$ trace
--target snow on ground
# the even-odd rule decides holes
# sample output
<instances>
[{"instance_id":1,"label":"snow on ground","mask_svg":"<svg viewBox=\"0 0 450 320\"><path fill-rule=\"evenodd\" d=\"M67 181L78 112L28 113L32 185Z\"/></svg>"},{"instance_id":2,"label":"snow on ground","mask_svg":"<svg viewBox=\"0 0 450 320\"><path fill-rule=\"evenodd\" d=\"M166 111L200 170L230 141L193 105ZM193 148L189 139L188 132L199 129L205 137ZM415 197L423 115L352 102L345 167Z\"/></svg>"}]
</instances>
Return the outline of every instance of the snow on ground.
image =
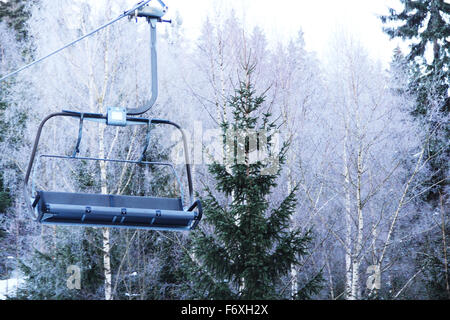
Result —
<instances>
[{"instance_id":1,"label":"snow on ground","mask_svg":"<svg viewBox=\"0 0 450 320\"><path fill-rule=\"evenodd\" d=\"M0 280L0 300L5 300L7 295L11 295L14 294L18 286L24 282L24 279L19 277L15 277L13 278L2 280Z\"/></svg>"}]
</instances>

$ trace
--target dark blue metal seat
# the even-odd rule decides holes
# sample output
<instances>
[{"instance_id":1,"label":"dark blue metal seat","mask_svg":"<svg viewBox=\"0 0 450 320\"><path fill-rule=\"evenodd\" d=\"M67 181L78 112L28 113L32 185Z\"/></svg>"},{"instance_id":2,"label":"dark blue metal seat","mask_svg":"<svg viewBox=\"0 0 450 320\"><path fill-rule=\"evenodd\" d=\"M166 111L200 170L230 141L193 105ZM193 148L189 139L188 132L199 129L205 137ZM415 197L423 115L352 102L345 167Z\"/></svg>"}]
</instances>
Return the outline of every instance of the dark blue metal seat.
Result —
<instances>
[{"instance_id":1,"label":"dark blue metal seat","mask_svg":"<svg viewBox=\"0 0 450 320\"><path fill-rule=\"evenodd\" d=\"M183 202L184 198L183 186L175 169L171 163L157 162L147 162L143 160L149 141L149 130L147 134L147 139L140 160L128 160L89 158L76 156L81 138L83 119L107 122L107 116L100 114L82 114L74 112L64 111L64 112L51 114L42 121L39 127L32 154L25 177L24 190L25 199L35 220L44 224L69 225L81 225L95 227L107 227L132 228L152 230L181 231L190 230L196 227L202 217L202 208L199 200L194 200L192 179L189 158L187 152L187 142L183 130L176 124L167 120L126 117L125 125L146 124L149 129L151 124L162 124L174 126L181 131L185 155L189 202ZM125 163L132 163L136 165L156 165L170 167L180 186L180 197L174 198L86 193L72 193L41 190L35 190L35 183L31 183L31 193L29 192L28 185L36 155L41 133L45 123L55 116L80 118L80 127L76 150L72 156L50 155L41 155L37 158L57 158L70 161L81 160L103 161Z\"/></svg>"},{"instance_id":2,"label":"dark blue metal seat","mask_svg":"<svg viewBox=\"0 0 450 320\"><path fill-rule=\"evenodd\" d=\"M45 224L100 226L168 230L190 230L198 217L198 213L193 211L184 211L183 208L181 198L140 197L136 196L73 193L38 191L34 205L38 214L38 221Z\"/></svg>"}]
</instances>

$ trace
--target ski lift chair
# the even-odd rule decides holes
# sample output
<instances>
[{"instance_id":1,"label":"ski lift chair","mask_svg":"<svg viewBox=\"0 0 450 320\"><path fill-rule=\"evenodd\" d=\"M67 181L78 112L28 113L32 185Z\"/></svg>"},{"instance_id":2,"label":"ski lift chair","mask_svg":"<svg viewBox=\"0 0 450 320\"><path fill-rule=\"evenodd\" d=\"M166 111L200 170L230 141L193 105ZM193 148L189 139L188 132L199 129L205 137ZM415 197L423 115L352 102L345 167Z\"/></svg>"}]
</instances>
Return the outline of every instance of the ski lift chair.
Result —
<instances>
[{"instance_id":1,"label":"ski lift chair","mask_svg":"<svg viewBox=\"0 0 450 320\"><path fill-rule=\"evenodd\" d=\"M106 227L133 228L150 230L183 231L194 229L202 218L202 208L199 200L193 201L193 191L191 169L187 152L187 144L185 135L180 126L168 120L127 117L124 125L147 124L148 130L146 143L140 161L113 159L89 158L76 156L81 139L83 120L99 121L108 123L108 116L92 113L86 114L69 111L51 114L44 119L39 126L25 178L24 191L26 201L36 221L44 224L67 225L80 225L96 227ZM181 196L177 198L172 198L107 194L97 194L58 192L41 190L36 190L35 179L37 165L32 169L37 157L37 151L42 131L46 122L53 117L80 117L80 126L77 144L73 156L51 155L43 154L37 158L57 158L65 160L87 160L131 163L139 165L155 165L170 167L179 184ZM184 196L183 187L179 177L172 163L142 161L150 140L150 124L161 124L175 126L181 133L183 142L186 165L186 175L188 183L190 203L187 207L183 205ZM31 183L31 195L28 186L31 177Z\"/></svg>"},{"instance_id":2,"label":"ski lift chair","mask_svg":"<svg viewBox=\"0 0 450 320\"><path fill-rule=\"evenodd\" d=\"M146 19L150 26L150 55L151 65L152 95L148 105L133 109L129 109L113 107L108 109L106 115L94 113L84 113L72 111L65 111L48 115L40 124L34 144L24 181L24 189L25 201L35 220L44 224L75 225L102 227L136 228L151 230L161 230L180 231L194 229L202 218L202 208L199 200L194 201L191 169L187 149L187 144L185 134L179 125L168 120L142 118L137 116L147 112L154 104L158 94L156 40L156 22L171 22L162 19L168 8L162 1L158 0L160 7L154 7L147 1L137 4L134 9L125 12L116 19L98 28L92 32L51 53L48 57L98 31L125 16L138 18L142 17ZM181 198L170 198L105 194L70 193L41 190L36 190L34 180L37 165L33 173L30 193L29 184L34 162L43 157L70 160L88 160L133 163L139 165L157 165L171 168L180 185ZM147 125L147 138L140 161L76 157L82 137L83 120L95 121L114 126ZM186 174L189 191L189 204L184 206L183 186L172 164L168 163L142 161L150 140L150 129L152 124L175 126L181 133L183 142L186 167ZM79 119L79 130L77 144L72 157L57 155L41 155L37 158L37 153L39 142L44 125L50 119L56 117L73 117ZM27 67L44 59L43 58L25 67Z\"/></svg>"}]
</instances>

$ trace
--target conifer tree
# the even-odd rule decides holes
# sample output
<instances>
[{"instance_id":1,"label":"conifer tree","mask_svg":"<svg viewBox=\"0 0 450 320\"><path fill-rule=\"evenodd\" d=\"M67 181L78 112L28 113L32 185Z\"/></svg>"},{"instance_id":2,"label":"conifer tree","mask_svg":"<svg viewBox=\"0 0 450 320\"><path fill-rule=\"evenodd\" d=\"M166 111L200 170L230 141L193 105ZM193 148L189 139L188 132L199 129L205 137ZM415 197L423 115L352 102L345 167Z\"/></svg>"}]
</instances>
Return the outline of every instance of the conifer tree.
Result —
<instances>
[{"instance_id":1,"label":"conifer tree","mask_svg":"<svg viewBox=\"0 0 450 320\"><path fill-rule=\"evenodd\" d=\"M448 161L450 154L450 149L448 143L450 139L450 131L446 123L449 119L450 111L450 99L449 95L450 85L449 79L450 73L450 43L448 39L450 35L450 25L448 21L450 14L450 4L442 0L401 0L404 8L399 14L392 8L389 15L381 17L382 22L389 25L383 29L392 39L398 37L402 39L411 41L410 50L406 58L409 63L410 72L409 87L410 92L416 97L416 103L412 113L425 128L429 128L433 135L430 139L427 150L431 168L434 174L426 183L428 187L435 186L426 194L427 200L437 203L440 194L445 194L448 183L447 175L449 170ZM431 61L427 56L427 50L431 50ZM391 26L391 22L396 24Z\"/></svg>"},{"instance_id":2,"label":"conifer tree","mask_svg":"<svg viewBox=\"0 0 450 320\"><path fill-rule=\"evenodd\" d=\"M448 125L450 113L450 44L448 40L450 36L450 4L444 0L401 0L404 9L399 13L390 8L390 15L381 17L382 22L388 24L393 22L398 24L383 29L392 38L400 37L404 40L411 40L410 50L406 58L409 69L409 93L413 94L416 99L412 114L424 129L429 138L425 156L430 159L431 174L424 182L424 200L431 204L435 212L445 217L444 208L448 202L449 181L448 176L450 169L449 163L450 155L449 143L450 139L450 129ZM443 231L425 234L424 239L420 244L420 251L425 253L426 259L421 256L416 258L418 268L423 268L422 277L428 297L432 299L440 298L448 299L449 295L448 282L448 263L446 257L446 248L442 249L442 244L448 242L448 223L443 219L436 230Z\"/></svg>"},{"instance_id":3,"label":"conifer tree","mask_svg":"<svg viewBox=\"0 0 450 320\"><path fill-rule=\"evenodd\" d=\"M25 23L29 16L27 2L22 0L17 0L5 2L0 0L0 77L11 71L21 61L27 58L27 51L28 46L26 42L28 40ZM13 178L14 184L10 178L19 175L19 169L15 163L7 156L0 158L0 278L9 278L11 272L15 267L7 258L15 255L11 253L17 251L16 237L9 232L7 224L16 214L11 207L18 195L17 180ZM25 128L27 116L22 110L16 108L16 104L11 98L11 88L15 81L15 78L11 78L6 81L0 83L0 149L3 153L6 150L13 150L19 147L23 144L23 133Z\"/></svg>"},{"instance_id":4,"label":"conifer tree","mask_svg":"<svg viewBox=\"0 0 450 320\"><path fill-rule=\"evenodd\" d=\"M409 69L407 58L404 55L399 46L394 49L392 59L390 65L390 70L389 68L390 73L391 81L390 85L394 93L399 96L405 95L408 91Z\"/></svg>"},{"instance_id":5,"label":"conifer tree","mask_svg":"<svg viewBox=\"0 0 450 320\"><path fill-rule=\"evenodd\" d=\"M0 278L7 277L9 276L7 267L8 259L7 261L8 251L3 247L7 247L6 242L7 238L7 234L6 230L4 226L4 220L6 217L5 213L7 209L11 204L12 201L10 193L8 188L4 185L3 180L3 174L4 173L0 172L0 250ZM5 244L2 242L5 241Z\"/></svg>"},{"instance_id":6,"label":"conifer tree","mask_svg":"<svg viewBox=\"0 0 450 320\"><path fill-rule=\"evenodd\" d=\"M92 249L92 242L99 240L99 234L96 230L89 228L77 229L75 232L66 228L55 229L57 241L47 251L40 251L36 249L32 252L31 257L28 261L20 260L20 269L26 281L22 284L14 294L7 297L10 299L40 299L50 300L94 299L102 299L102 292L101 288L103 283L101 263L102 259L102 251L97 247ZM72 274L70 267L75 267L79 268L79 287L75 285L75 279L71 279ZM66 233L71 233L71 237L67 238Z\"/></svg>"},{"instance_id":7,"label":"conifer tree","mask_svg":"<svg viewBox=\"0 0 450 320\"><path fill-rule=\"evenodd\" d=\"M6 2L0 0L0 22L5 20L9 27L15 31L17 40L20 41L27 40L28 36L28 30L27 32L26 22L30 15L29 8L30 10L30 4L34 4L39 0L26 1L28 0L10 0Z\"/></svg>"},{"instance_id":8,"label":"conifer tree","mask_svg":"<svg viewBox=\"0 0 450 320\"><path fill-rule=\"evenodd\" d=\"M291 298L283 280L288 277L291 266L299 263L299 258L307 253L307 248L311 238L309 233L303 234L298 230L289 230L290 219L296 208L296 188L276 206L271 203L271 190L275 187L283 166L288 145L284 143L279 152L270 151L273 158L278 160L279 165L273 172L269 172L273 162L260 160L252 162L250 156L252 145L250 135L245 138L247 132L267 132L267 150L274 149L275 123L270 120L271 115L262 111L264 96L257 95L250 81L242 82L228 103L233 115L232 122L223 121L221 125L225 144L229 146L228 158L225 163L213 162L208 168L216 183L216 190L206 187L206 196L202 199L204 207L204 217L201 228L192 237L193 254L189 257L191 264L192 296L196 298L217 299L266 299ZM317 291L320 281L319 275L299 291L296 297L307 298ZM264 147L264 140L259 134L256 145L260 152Z\"/></svg>"},{"instance_id":9,"label":"conifer tree","mask_svg":"<svg viewBox=\"0 0 450 320\"><path fill-rule=\"evenodd\" d=\"M442 0L400 0L404 6L402 12L398 13L392 8L390 10L390 15L381 17L382 22L386 23L391 21L403 23L402 25L393 27L387 27L383 29L391 38L400 37L404 40L419 40L411 44L411 50L407 58L412 61L417 57L424 58L425 51L428 44L432 44L434 63L442 62L448 64L449 62L449 54L448 50L450 45L445 39L450 36L450 26L446 20L445 16L450 14L450 4Z\"/></svg>"}]
</instances>

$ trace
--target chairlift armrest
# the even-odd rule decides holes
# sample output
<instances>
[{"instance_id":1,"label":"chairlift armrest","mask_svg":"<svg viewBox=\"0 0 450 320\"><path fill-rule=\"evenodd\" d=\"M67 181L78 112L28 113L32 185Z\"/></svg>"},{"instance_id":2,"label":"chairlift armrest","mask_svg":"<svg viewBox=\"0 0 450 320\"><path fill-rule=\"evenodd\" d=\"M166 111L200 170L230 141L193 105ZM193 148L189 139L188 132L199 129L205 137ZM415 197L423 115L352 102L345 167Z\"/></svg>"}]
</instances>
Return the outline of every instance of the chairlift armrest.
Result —
<instances>
[{"instance_id":1,"label":"chairlift armrest","mask_svg":"<svg viewBox=\"0 0 450 320\"><path fill-rule=\"evenodd\" d=\"M31 203L32 208L35 208L39 201L41 196L40 193L37 193L32 204Z\"/></svg>"},{"instance_id":2,"label":"chairlift armrest","mask_svg":"<svg viewBox=\"0 0 450 320\"><path fill-rule=\"evenodd\" d=\"M189 208L187 211L192 211L196 208L198 208L198 213L195 218L194 224L193 224L191 229L195 229L198 224L202 218L203 212L202 206L200 200L196 200Z\"/></svg>"}]
</instances>

